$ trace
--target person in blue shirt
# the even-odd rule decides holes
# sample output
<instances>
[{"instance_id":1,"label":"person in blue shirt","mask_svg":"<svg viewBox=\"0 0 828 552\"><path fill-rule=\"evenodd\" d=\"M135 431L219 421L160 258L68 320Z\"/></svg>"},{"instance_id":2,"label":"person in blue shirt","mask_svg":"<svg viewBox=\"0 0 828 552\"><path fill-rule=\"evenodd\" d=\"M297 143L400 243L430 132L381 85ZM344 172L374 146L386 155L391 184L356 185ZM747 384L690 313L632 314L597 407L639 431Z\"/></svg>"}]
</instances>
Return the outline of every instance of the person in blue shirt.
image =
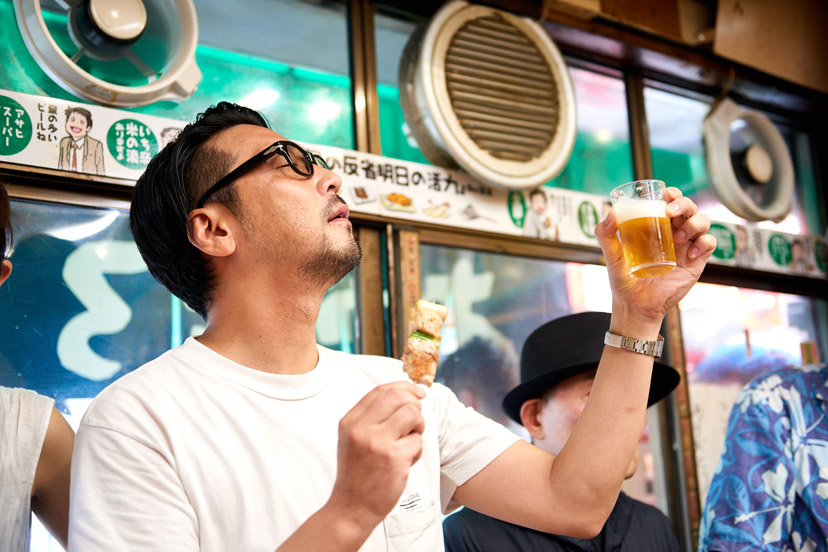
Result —
<instances>
[{"instance_id":1,"label":"person in blue shirt","mask_svg":"<svg viewBox=\"0 0 828 552\"><path fill-rule=\"evenodd\" d=\"M702 514L699 539L699 552L737 552L759 550L787 552L828 552L828 409L828 364L784 368L758 375L744 387L735 402L729 418L723 451L709 489Z\"/></svg>"},{"instance_id":2,"label":"person in blue shirt","mask_svg":"<svg viewBox=\"0 0 828 552\"><path fill-rule=\"evenodd\" d=\"M799 368L787 368L760 375L748 383L737 398L730 414L723 453L708 492L701 521L699 552L725 552L770 551L823 552L828 550L828 405L828 365L812 365Z\"/></svg>"}]
</instances>

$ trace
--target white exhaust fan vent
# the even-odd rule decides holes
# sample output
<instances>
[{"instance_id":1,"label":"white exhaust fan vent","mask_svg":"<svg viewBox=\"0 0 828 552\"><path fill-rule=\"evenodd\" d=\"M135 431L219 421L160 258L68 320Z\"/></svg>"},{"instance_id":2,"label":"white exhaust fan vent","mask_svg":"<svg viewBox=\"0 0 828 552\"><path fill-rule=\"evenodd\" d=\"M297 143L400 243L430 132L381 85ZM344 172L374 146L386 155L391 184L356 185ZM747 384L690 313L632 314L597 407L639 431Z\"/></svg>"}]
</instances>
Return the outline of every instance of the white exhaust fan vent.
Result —
<instances>
[{"instance_id":1,"label":"white exhaust fan vent","mask_svg":"<svg viewBox=\"0 0 828 552\"><path fill-rule=\"evenodd\" d=\"M435 165L459 166L479 181L496 186L521 189L536 187L558 175L566 165L575 142L576 116L573 88L567 68L557 48L540 25L528 19L488 7L471 5L463 1L453 1L444 6L427 25L413 34L404 52L400 68L401 102L406 120L424 155Z\"/></svg>"},{"instance_id":2,"label":"white exhaust fan vent","mask_svg":"<svg viewBox=\"0 0 828 552\"><path fill-rule=\"evenodd\" d=\"M13 0L20 33L31 55L47 75L65 90L77 96L97 103L119 107L139 106L162 100L183 101L193 93L201 80L201 73L194 60L198 36L196 12L191 0Z\"/></svg>"},{"instance_id":3,"label":"white exhaust fan vent","mask_svg":"<svg viewBox=\"0 0 828 552\"><path fill-rule=\"evenodd\" d=\"M704 121L704 138L708 178L712 188L723 204L735 214L749 221L773 220L777 222L785 218L792 208L794 189L794 170L790 153L780 132L767 116L756 111L743 109L730 99L724 98L714 105Z\"/></svg>"}]
</instances>

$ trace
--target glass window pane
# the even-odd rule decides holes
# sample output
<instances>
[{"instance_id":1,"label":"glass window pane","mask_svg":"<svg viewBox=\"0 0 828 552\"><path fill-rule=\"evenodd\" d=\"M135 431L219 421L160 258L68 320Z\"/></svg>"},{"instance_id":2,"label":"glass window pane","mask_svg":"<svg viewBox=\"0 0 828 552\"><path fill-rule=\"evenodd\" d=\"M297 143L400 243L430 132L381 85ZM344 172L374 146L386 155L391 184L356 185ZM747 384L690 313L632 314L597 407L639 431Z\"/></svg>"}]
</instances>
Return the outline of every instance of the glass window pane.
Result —
<instances>
[{"instance_id":1,"label":"glass window pane","mask_svg":"<svg viewBox=\"0 0 828 552\"><path fill-rule=\"evenodd\" d=\"M185 104L198 110L225 98L261 111L274 129L291 139L348 148L353 146L347 28L347 21L344 4L300 2L293 0L247 0L243 2L229 2L218 0L196 0L199 22L199 46L197 60L204 75L200 88ZM179 107L174 116L181 117L185 115ZM186 113L186 119L192 119L194 113Z\"/></svg>"},{"instance_id":2,"label":"glass window pane","mask_svg":"<svg viewBox=\"0 0 828 552\"><path fill-rule=\"evenodd\" d=\"M727 286L697 283L680 303L680 308L695 449L695 456L700 499L703 504L723 446L728 416L738 393L747 382L761 373L802 363L802 344L813 344L823 362L828 352L828 336L824 321L828 301L799 296Z\"/></svg>"},{"instance_id":3,"label":"glass window pane","mask_svg":"<svg viewBox=\"0 0 828 552\"><path fill-rule=\"evenodd\" d=\"M699 205L700 209L714 220L742 224L748 224L724 206L716 196L708 182L703 139L703 121L712 106L709 99L695 99L648 87L644 91L654 177L679 188ZM810 232L821 236L825 225L819 219L818 209L813 200L819 196L817 192L808 136L803 133L776 123L788 145L793 160L796 181L793 208L790 214L781 222L763 221L755 224L759 227L773 229L796 234Z\"/></svg>"},{"instance_id":4,"label":"glass window pane","mask_svg":"<svg viewBox=\"0 0 828 552\"><path fill-rule=\"evenodd\" d=\"M332 349L350 353L358 353L362 352L357 338L359 334L357 327L358 322L357 313L357 277L359 268L349 273L328 291L323 300L316 326L316 339L319 344Z\"/></svg>"},{"instance_id":5,"label":"glass window pane","mask_svg":"<svg viewBox=\"0 0 828 552\"><path fill-rule=\"evenodd\" d=\"M0 351L0 385L25 387L55 398L61 408L66 400L93 397L109 383L174 346L190 335L199 335L205 327L203 319L170 294L150 275L132 239L128 226L128 215L122 211L43 203L13 201L15 241L11 258L15 270L0 292L0 333L4 338ZM355 275L351 273L331 290L324 300L317 333L320 343L332 348L355 351Z\"/></svg>"},{"instance_id":6,"label":"glass window pane","mask_svg":"<svg viewBox=\"0 0 828 552\"><path fill-rule=\"evenodd\" d=\"M110 382L164 352L171 346L172 303L170 296L149 274L131 237L127 214L116 210L12 201L15 242L11 259L15 270L0 292L0 332L5 338L2 345L2 385L25 387L56 398L59 408L66 413L65 400L92 398ZM192 326L204 327L200 317L182 308L180 323L189 331Z\"/></svg>"},{"instance_id":7,"label":"glass window pane","mask_svg":"<svg viewBox=\"0 0 828 552\"><path fill-rule=\"evenodd\" d=\"M574 86L577 116L577 137L569 162L561 174L546 185L608 196L614 187L633 180L632 160L627 111L625 86L621 79L570 66L569 72Z\"/></svg>"},{"instance_id":8,"label":"glass window pane","mask_svg":"<svg viewBox=\"0 0 828 552\"><path fill-rule=\"evenodd\" d=\"M411 136L409 127L406 123L400 103L398 73L404 49L410 37L420 22L382 13L377 11L374 18L375 34L375 48L378 84L377 88L382 155L393 158L422 163L429 163L419 149L415 139Z\"/></svg>"},{"instance_id":9,"label":"glass window pane","mask_svg":"<svg viewBox=\"0 0 828 552\"><path fill-rule=\"evenodd\" d=\"M527 440L528 435L523 427L511 421L503 412L501 405L502 397L519 382L519 357L524 343L531 332L545 322L565 315L589 310L610 312L612 302L606 269L600 266L540 260L432 245L421 245L422 298L446 305L450 311L443 329L437 380L452 388L465 404L502 423ZM661 447L657 433L646 430L641 441L640 464L635 476L624 484L624 490L635 498L656 505L666 512L667 504ZM658 428L657 409L648 410L648 425Z\"/></svg>"}]
</instances>

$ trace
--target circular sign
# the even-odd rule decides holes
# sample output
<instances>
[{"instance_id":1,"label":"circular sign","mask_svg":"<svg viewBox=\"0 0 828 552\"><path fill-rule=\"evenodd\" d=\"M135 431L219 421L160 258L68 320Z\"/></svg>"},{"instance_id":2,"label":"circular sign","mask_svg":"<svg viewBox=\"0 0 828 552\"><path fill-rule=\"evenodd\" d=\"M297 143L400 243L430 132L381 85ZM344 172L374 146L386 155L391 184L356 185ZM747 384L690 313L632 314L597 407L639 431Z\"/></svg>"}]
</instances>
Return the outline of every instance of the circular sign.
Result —
<instances>
[{"instance_id":1,"label":"circular sign","mask_svg":"<svg viewBox=\"0 0 828 552\"><path fill-rule=\"evenodd\" d=\"M590 238L595 238L594 230L599 221L597 209L595 207L591 202L585 201L578 206L578 219L581 230L584 235Z\"/></svg>"},{"instance_id":2,"label":"circular sign","mask_svg":"<svg viewBox=\"0 0 828 552\"><path fill-rule=\"evenodd\" d=\"M722 260L728 260L734 258L736 250L736 242L734 233L726 226L713 222L710 226L709 234L716 238L717 242L716 248L713 252L713 256Z\"/></svg>"},{"instance_id":3,"label":"circular sign","mask_svg":"<svg viewBox=\"0 0 828 552\"><path fill-rule=\"evenodd\" d=\"M826 264L828 264L828 243L819 241L816 241L815 250L815 258L817 266L821 272L826 272Z\"/></svg>"},{"instance_id":4,"label":"circular sign","mask_svg":"<svg viewBox=\"0 0 828 552\"><path fill-rule=\"evenodd\" d=\"M791 245L788 239L784 235L778 234L773 234L768 241L768 250L771 257L776 264L782 266L786 266L791 263L792 258Z\"/></svg>"},{"instance_id":5,"label":"circular sign","mask_svg":"<svg viewBox=\"0 0 828 552\"><path fill-rule=\"evenodd\" d=\"M32 123L28 114L21 104L9 97L0 95L0 155L9 156L19 153L27 147L32 137Z\"/></svg>"},{"instance_id":6,"label":"circular sign","mask_svg":"<svg viewBox=\"0 0 828 552\"><path fill-rule=\"evenodd\" d=\"M132 119L121 119L110 126L107 136L107 146L111 155L122 165L127 168L140 170L145 168L151 159L158 151L158 143L152 130L140 121Z\"/></svg>"},{"instance_id":7,"label":"circular sign","mask_svg":"<svg viewBox=\"0 0 828 552\"><path fill-rule=\"evenodd\" d=\"M527 205L523 195L520 191L513 190L508 194L507 205L510 217L515 226L522 228L524 224L527 212Z\"/></svg>"}]
</instances>

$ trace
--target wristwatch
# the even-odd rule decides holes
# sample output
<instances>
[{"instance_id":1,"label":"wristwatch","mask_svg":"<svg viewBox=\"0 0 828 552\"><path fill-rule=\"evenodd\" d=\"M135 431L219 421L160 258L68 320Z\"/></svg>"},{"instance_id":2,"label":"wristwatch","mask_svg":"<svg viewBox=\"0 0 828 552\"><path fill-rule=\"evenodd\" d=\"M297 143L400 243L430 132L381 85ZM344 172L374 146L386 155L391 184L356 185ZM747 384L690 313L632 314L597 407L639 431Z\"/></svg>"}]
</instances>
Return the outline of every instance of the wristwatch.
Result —
<instances>
[{"instance_id":1,"label":"wristwatch","mask_svg":"<svg viewBox=\"0 0 828 552\"><path fill-rule=\"evenodd\" d=\"M656 358L660 358L662 354L664 343L664 339L660 334L656 341L639 340L623 336L607 331L605 335L604 343L610 346L627 350L637 353L652 356Z\"/></svg>"}]
</instances>

